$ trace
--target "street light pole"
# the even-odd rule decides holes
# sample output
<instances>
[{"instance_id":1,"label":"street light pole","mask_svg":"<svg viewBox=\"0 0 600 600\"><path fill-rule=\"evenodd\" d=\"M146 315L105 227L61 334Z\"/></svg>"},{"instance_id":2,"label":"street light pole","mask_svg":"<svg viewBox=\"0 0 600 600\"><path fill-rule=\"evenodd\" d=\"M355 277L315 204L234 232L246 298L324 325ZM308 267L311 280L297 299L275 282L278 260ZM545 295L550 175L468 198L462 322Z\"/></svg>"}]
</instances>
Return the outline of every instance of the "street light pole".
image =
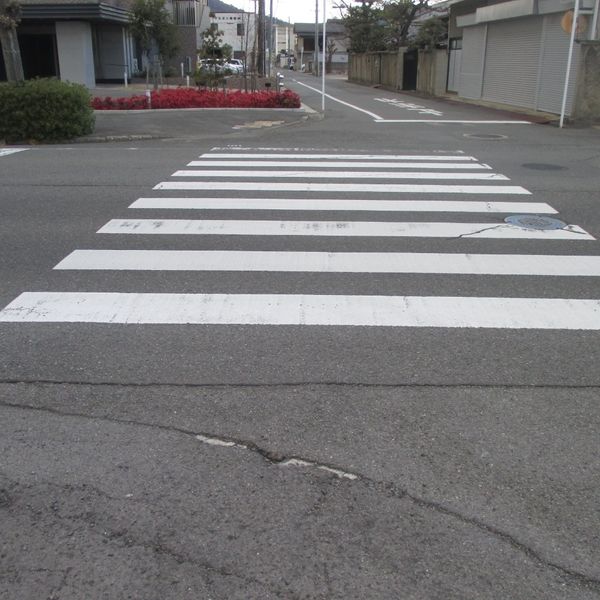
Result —
<instances>
[{"instance_id":1,"label":"street light pole","mask_svg":"<svg viewBox=\"0 0 600 600\"><path fill-rule=\"evenodd\" d=\"M322 65L322 112L325 112L325 90L326 82L325 84L326 70L326 35L327 29L326 4L326 0L323 0L323 42Z\"/></svg>"},{"instance_id":2,"label":"street light pole","mask_svg":"<svg viewBox=\"0 0 600 600\"><path fill-rule=\"evenodd\" d=\"M315 0L315 33L314 50L314 54L313 67L314 75L318 77L319 73L319 0Z\"/></svg>"}]
</instances>

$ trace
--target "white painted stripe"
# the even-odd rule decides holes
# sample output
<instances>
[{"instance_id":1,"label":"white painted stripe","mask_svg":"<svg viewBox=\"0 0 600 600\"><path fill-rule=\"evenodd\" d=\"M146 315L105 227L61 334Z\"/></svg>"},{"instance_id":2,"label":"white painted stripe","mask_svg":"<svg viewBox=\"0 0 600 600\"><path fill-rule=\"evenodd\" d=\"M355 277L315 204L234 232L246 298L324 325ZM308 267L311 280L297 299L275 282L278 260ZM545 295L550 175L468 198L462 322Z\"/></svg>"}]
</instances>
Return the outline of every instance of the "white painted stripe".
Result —
<instances>
[{"instance_id":1,"label":"white painted stripe","mask_svg":"<svg viewBox=\"0 0 600 600\"><path fill-rule=\"evenodd\" d=\"M21 152L28 150L28 148L2 148L4 149L0 149L0 157L9 155Z\"/></svg>"},{"instance_id":2,"label":"white painted stripe","mask_svg":"<svg viewBox=\"0 0 600 600\"><path fill-rule=\"evenodd\" d=\"M570 225L566 229L554 230L529 230L505 223L459 223L399 222L309 221L241 220L113 219L101 228L97 233L112 234L207 235L249 235L367 237L441 237L454 238L465 236L472 238L557 240L594 240L594 238L578 226Z\"/></svg>"},{"instance_id":3,"label":"white painted stripe","mask_svg":"<svg viewBox=\"0 0 600 600\"><path fill-rule=\"evenodd\" d=\"M380 168L389 169L402 168L425 169L451 169L474 170L491 169L490 165L467 161L459 162L380 162L340 161L336 162L312 161L248 160L202 160L189 162L187 167L242 167L246 168L255 167L299 167L322 168Z\"/></svg>"},{"instance_id":4,"label":"white painted stripe","mask_svg":"<svg viewBox=\"0 0 600 600\"><path fill-rule=\"evenodd\" d=\"M393 179L454 180L472 180L505 181L510 179L504 175L493 173L467 173L405 172L368 172L346 171L287 171L281 170L277 171L266 171L209 170L179 170L172 174L173 177L226 178L256 178L279 179L293 178L312 179Z\"/></svg>"},{"instance_id":5,"label":"white painted stripe","mask_svg":"<svg viewBox=\"0 0 600 600\"><path fill-rule=\"evenodd\" d=\"M428 193L443 194L447 193L472 194L510 194L532 194L527 190L520 186L472 185L407 184L361 184L300 182L258 182L172 181L158 183L153 190L225 190L232 191L236 190L249 191L321 192L342 193L356 192L377 194L386 193Z\"/></svg>"},{"instance_id":6,"label":"white painted stripe","mask_svg":"<svg viewBox=\"0 0 600 600\"><path fill-rule=\"evenodd\" d=\"M325 98L326 97L334 101L351 108L362 113L366 114L376 120L383 119L379 115L351 104L328 94L325 94ZM321 90L318 89L301 82L295 79L293 79L294 82L307 88L317 92L321 95Z\"/></svg>"},{"instance_id":7,"label":"white painted stripe","mask_svg":"<svg viewBox=\"0 0 600 600\"><path fill-rule=\"evenodd\" d=\"M255 159L270 159L277 160L288 159L299 160L322 159L334 162L340 160L387 160L396 161L400 160L431 161L477 161L476 157L466 156L461 152L457 154L449 153L445 154L423 155L351 154L305 154L301 153L289 154L280 152L276 153L214 153L212 152L203 154L199 157L205 159L236 159L240 158Z\"/></svg>"},{"instance_id":8,"label":"white painted stripe","mask_svg":"<svg viewBox=\"0 0 600 600\"><path fill-rule=\"evenodd\" d=\"M512 124L528 125L533 123L528 121L512 120L465 120L421 119L380 119L375 121L377 123L425 123L448 124L487 124L499 125Z\"/></svg>"},{"instance_id":9,"label":"white painted stripe","mask_svg":"<svg viewBox=\"0 0 600 600\"><path fill-rule=\"evenodd\" d=\"M135 209L185 209L208 210L273 210L296 211L378 211L401 212L451 212L482 213L554 214L558 212L546 203L529 202L442 201L390 200L307 199L261 198L203 198L181 197L158 197L154 198L139 198L128 207Z\"/></svg>"},{"instance_id":10,"label":"white painted stripe","mask_svg":"<svg viewBox=\"0 0 600 600\"><path fill-rule=\"evenodd\" d=\"M334 253L326 252L220 251L130 250L76 250L56 265L55 270L137 270L160 271L238 271L293 272L360 273L410 273L486 275L570 276L587 276L600 277L600 256L488 254L398 253L364 252Z\"/></svg>"},{"instance_id":11,"label":"white painted stripe","mask_svg":"<svg viewBox=\"0 0 600 600\"><path fill-rule=\"evenodd\" d=\"M121 324L298 325L468 328L600 330L600 300L520 298L307 295L225 294L176 294L28 292L21 295L0 312L0 322L73 322Z\"/></svg>"}]
</instances>

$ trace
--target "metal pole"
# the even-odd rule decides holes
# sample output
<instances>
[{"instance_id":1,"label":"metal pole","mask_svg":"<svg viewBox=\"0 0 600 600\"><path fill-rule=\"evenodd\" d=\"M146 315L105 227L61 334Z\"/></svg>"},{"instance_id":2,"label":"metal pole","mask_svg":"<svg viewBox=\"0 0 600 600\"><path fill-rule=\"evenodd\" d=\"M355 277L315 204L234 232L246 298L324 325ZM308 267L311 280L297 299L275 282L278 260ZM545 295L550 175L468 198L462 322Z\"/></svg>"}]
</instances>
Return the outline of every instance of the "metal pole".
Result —
<instances>
[{"instance_id":1,"label":"metal pole","mask_svg":"<svg viewBox=\"0 0 600 600\"><path fill-rule=\"evenodd\" d=\"M315 76L318 76L319 72L319 60L318 56L319 50L319 13L319 0L315 0L315 33L314 50L313 71Z\"/></svg>"},{"instance_id":2,"label":"metal pole","mask_svg":"<svg viewBox=\"0 0 600 600\"><path fill-rule=\"evenodd\" d=\"M269 32L268 37L269 52L268 57L269 62L268 63L268 76L271 77L271 66L273 63L273 0L270 0Z\"/></svg>"},{"instance_id":3,"label":"metal pole","mask_svg":"<svg viewBox=\"0 0 600 600\"><path fill-rule=\"evenodd\" d=\"M565 115L568 92L573 51L579 13L579 0L575 0L574 12L573 17L567 63L561 111L559 127L563 128Z\"/></svg>"},{"instance_id":4,"label":"metal pole","mask_svg":"<svg viewBox=\"0 0 600 600\"><path fill-rule=\"evenodd\" d=\"M257 64L259 76L265 76L265 0L258 0L258 57Z\"/></svg>"},{"instance_id":5,"label":"metal pole","mask_svg":"<svg viewBox=\"0 0 600 600\"><path fill-rule=\"evenodd\" d=\"M323 42L322 65L322 112L325 113L325 91L326 81L326 41L327 20L326 13L326 0L323 0Z\"/></svg>"},{"instance_id":6,"label":"metal pole","mask_svg":"<svg viewBox=\"0 0 600 600\"><path fill-rule=\"evenodd\" d=\"M596 40L598 36L597 33L598 20L600 4L600 0L596 0L594 8L592 24L591 29L591 39Z\"/></svg>"}]
</instances>

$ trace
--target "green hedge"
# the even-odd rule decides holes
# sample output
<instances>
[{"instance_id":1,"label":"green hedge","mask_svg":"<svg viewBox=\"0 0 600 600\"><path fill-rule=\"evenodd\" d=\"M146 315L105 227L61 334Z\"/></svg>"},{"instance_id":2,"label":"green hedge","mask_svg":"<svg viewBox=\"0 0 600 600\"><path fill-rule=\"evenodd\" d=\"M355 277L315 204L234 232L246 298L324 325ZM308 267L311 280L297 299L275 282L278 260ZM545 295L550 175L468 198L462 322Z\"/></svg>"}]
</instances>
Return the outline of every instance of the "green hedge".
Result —
<instances>
[{"instance_id":1,"label":"green hedge","mask_svg":"<svg viewBox=\"0 0 600 600\"><path fill-rule=\"evenodd\" d=\"M94 129L94 116L89 92L84 86L52 79L37 79L24 82L0 84L0 138L9 143L23 141L61 141L92 133Z\"/></svg>"}]
</instances>

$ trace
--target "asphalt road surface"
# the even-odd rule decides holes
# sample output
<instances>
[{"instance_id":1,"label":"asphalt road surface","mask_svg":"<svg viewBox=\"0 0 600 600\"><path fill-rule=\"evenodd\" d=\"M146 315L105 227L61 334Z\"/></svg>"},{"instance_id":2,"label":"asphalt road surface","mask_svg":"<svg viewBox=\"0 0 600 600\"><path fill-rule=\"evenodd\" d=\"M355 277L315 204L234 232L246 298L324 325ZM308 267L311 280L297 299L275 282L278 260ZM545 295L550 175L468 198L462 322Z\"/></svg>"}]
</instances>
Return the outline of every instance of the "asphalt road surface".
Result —
<instances>
[{"instance_id":1,"label":"asphalt road surface","mask_svg":"<svg viewBox=\"0 0 600 600\"><path fill-rule=\"evenodd\" d=\"M324 118L219 111L195 113L188 123L170 116L173 135L132 142L0 148L0 597L7 600L328 599L600 599L600 195L600 130L534 124L522 115L357 86L331 78ZM286 81L314 110L320 110L319 82L308 75L290 73Z\"/></svg>"}]
</instances>

